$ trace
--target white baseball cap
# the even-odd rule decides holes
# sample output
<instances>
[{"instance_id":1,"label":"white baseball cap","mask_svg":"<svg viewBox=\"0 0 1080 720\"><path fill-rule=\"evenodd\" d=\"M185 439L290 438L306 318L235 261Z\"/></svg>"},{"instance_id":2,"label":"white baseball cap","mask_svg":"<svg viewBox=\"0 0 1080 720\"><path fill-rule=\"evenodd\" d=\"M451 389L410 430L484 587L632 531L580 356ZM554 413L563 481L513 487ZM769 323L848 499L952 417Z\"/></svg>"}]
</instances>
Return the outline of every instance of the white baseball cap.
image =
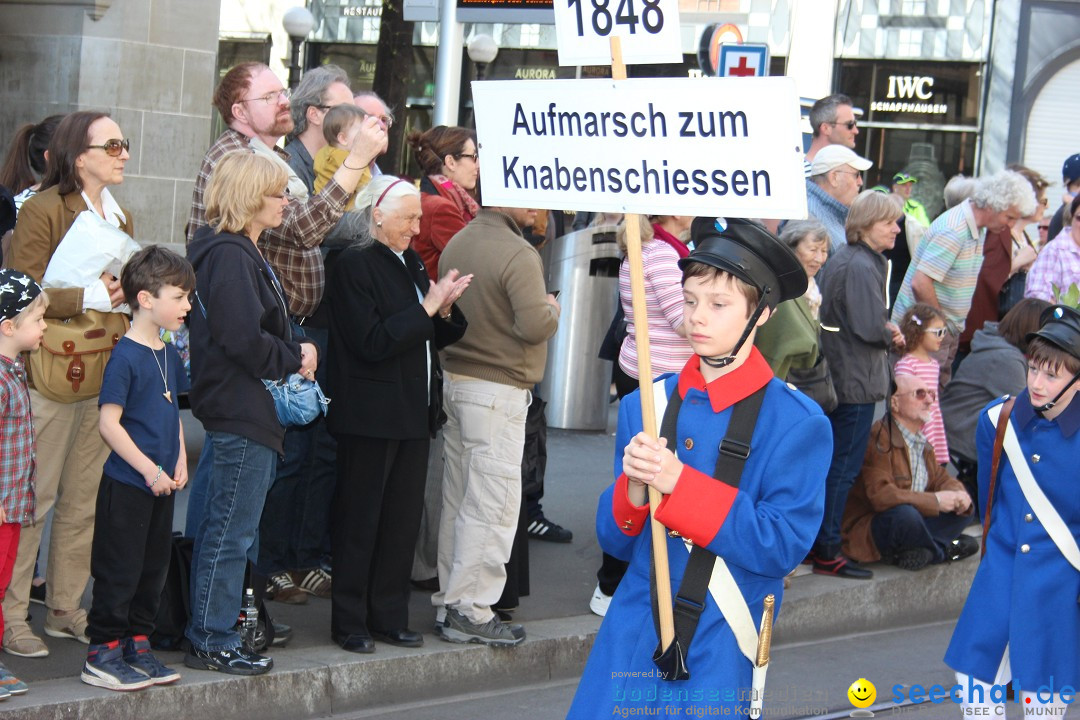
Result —
<instances>
[{"instance_id":1,"label":"white baseball cap","mask_svg":"<svg viewBox=\"0 0 1080 720\"><path fill-rule=\"evenodd\" d=\"M846 146L837 144L831 144L819 150L812 161L811 176L821 175L843 166L848 165L861 172L868 170L873 166L873 162L860 156Z\"/></svg>"}]
</instances>

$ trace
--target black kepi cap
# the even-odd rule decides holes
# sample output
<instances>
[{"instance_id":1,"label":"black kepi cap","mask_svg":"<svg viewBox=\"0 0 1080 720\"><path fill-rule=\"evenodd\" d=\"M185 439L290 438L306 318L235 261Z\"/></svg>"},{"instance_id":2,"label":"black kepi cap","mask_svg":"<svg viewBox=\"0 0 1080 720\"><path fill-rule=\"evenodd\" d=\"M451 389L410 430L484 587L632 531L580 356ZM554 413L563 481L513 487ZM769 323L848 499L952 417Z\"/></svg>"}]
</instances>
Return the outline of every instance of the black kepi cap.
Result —
<instances>
[{"instance_id":1,"label":"black kepi cap","mask_svg":"<svg viewBox=\"0 0 1080 720\"><path fill-rule=\"evenodd\" d=\"M699 217L694 220L691 227L691 237L695 248L688 257L679 260L679 267L684 270L689 263L698 262L723 270L759 289L766 304L773 310L781 302L801 297L807 291L808 281L805 270L793 251L762 225L754 221L737 218L715 218Z\"/></svg>"},{"instance_id":2,"label":"black kepi cap","mask_svg":"<svg viewBox=\"0 0 1080 720\"><path fill-rule=\"evenodd\" d=\"M1040 329L1026 336L1027 341L1031 341L1034 337L1039 337L1053 344L1074 357L1080 358L1080 312L1068 305L1055 305L1044 310L1040 317Z\"/></svg>"}]
</instances>

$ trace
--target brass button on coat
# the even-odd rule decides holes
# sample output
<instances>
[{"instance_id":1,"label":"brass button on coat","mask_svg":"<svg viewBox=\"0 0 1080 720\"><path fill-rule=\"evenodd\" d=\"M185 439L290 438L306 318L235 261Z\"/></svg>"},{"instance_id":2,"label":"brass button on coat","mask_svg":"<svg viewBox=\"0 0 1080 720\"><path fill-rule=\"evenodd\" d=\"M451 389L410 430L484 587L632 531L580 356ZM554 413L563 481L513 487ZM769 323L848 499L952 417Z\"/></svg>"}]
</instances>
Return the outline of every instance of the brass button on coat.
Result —
<instances>
[{"instance_id":1,"label":"brass button on coat","mask_svg":"<svg viewBox=\"0 0 1080 720\"><path fill-rule=\"evenodd\" d=\"M1034 463L1039 463L1041 458L1039 454L1033 454L1031 457L1031 461Z\"/></svg>"},{"instance_id":2,"label":"brass button on coat","mask_svg":"<svg viewBox=\"0 0 1080 720\"><path fill-rule=\"evenodd\" d=\"M1033 522L1033 516L1030 512L1024 516L1024 518L1025 522L1029 523Z\"/></svg>"},{"instance_id":3,"label":"brass button on coat","mask_svg":"<svg viewBox=\"0 0 1080 720\"><path fill-rule=\"evenodd\" d=\"M1030 545L1026 544L1022 544L1020 549L1022 554L1023 553L1025 554L1030 552Z\"/></svg>"},{"instance_id":4,"label":"brass button on coat","mask_svg":"<svg viewBox=\"0 0 1080 720\"><path fill-rule=\"evenodd\" d=\"M686 450L693 450L694 442L692 438L686 438L684 442L684 446Z\"/></svg>"}]
</instances>

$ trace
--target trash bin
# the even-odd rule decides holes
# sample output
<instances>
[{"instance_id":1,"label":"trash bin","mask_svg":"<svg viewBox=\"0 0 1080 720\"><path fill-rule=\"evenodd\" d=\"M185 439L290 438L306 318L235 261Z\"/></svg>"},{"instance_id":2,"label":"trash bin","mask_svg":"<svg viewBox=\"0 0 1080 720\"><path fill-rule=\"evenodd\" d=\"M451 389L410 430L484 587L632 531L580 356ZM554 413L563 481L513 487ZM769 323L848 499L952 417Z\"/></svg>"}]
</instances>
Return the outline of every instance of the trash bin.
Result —
<instances>
[{"instance_id":1,"label":"trash bin","mask_svg":"<svg viewBox=\"0 0 1080 720\"><path fill-rule=\"evenodd\" d=\"M562 309L558 331L548 342L546 373L538 391L547 402L548 425L556 428L582 430L605 430L607 425L612 363L598 358L597 353L616 310L620 257L614 225L603 225L574 232L555 239L543 249L548 291L560 291L558 299Z\"/></svg>"}]
</instances>

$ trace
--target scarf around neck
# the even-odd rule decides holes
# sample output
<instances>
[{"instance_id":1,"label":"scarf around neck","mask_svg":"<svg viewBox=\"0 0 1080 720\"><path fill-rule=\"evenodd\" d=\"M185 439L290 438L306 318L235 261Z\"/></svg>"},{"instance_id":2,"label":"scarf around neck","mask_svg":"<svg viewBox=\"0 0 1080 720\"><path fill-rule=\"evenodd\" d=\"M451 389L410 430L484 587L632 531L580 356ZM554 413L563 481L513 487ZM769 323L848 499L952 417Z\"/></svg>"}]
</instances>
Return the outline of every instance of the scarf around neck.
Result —
<instances>
[{"instance_id":1,"label":"scarf around neck","mask_svg":"<svg viewBox=\"0 0 1080 720\"><path fill-rule=\"evenodd\" d=\"M470 221L475 218L479 211L479 206L475 199L459 184L443 175L433 173L429 178L436 188L440 190L440 194L454 202L467 220Z\"/></svg>"}]
</instances>

